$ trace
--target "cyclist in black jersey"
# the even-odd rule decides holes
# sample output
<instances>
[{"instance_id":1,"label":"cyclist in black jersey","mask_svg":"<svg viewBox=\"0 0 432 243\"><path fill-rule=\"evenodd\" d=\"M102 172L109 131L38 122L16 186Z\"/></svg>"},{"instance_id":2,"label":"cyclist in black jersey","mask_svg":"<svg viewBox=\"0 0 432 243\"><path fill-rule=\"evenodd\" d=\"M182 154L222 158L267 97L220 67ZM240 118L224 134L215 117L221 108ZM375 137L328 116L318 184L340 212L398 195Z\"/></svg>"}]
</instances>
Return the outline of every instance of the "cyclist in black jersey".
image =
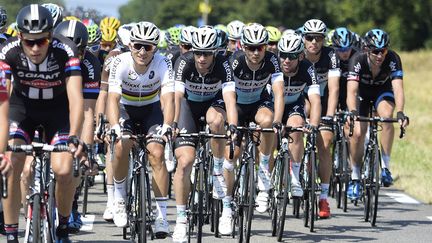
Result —
<instances>
[{"instance_id":1,"label":"cyclist in black jersey","mask_svg":"<svg viewBox=\"0 0 432 243\"><path fill-rule=\"evenodd\" d=\"M0 62L6 69L6 82L10 83L13 75L13 91L11 92L9 117L11 121L9 144L31 144L36 126L44 125L46 141L54 143L67 143L74 152L73 156L78 156L82 149L78 137L83 121L83 103L81 70L76 47L74 43L68 39L61 36L52 36L53 21L50 11L39 5L33 4L24 7L18 12L17 23L19 31L19 39L11 38L1 47ZM57 179L56 184L57 191L56 195L59 218L59 225L56 233L60 242L70 242L67 228L76 182L72 175L72 157L69 152L51 154L51 165ZM5 227L9 242L17 242L19 208L20 208L19 182L25 156L21 153L15 153L10 157L14 165L13 173L7 177L9 182L8 189L9 195L7 199L3 200L5 211Z\"/></svg>"},{"instance_id":2,"label":"cyclist in black jersey","mask_svg":"<svg viewBox=\"0 0 432 243\"><path fill-rule=\"evenodd\" d=\"M228 43L227 48L232 54L236 51L241 49L241 45L240 42L242 31L245 25L244 23L238 20L234 20L227 24Z\"/></svg>"},{"instance_id":3,"label":"cyclist in black jersey","mask_svg":"<svg viewBox=\"0 0 432 243\"><path fill-rule=\"evenodd\" d=\"M174 120L178 122L179 132L193 133L199 131L200 119L203 115L212 133L225 134L224 124L226 119L233 135L237 125L237 113L235 101L235 84L233 78L232 71L227 58L222 55L217 55L218 40L216 29L206 26L197 29L192 36L192 51L184 54L178 59L175 65L176 97L176 114ZM189 177L195 157L195 148L198 142L194 139L177 138L175 153L178 163L174 179L177 209L177 217L175 230L173 236L174 242L185 242L187 238L187 227L186 206L190 189ZM223 200L223 211L219 229L222 234L230 234L232 221L231 197L234 178L232 163L224 159L225 141L219 139L212 141L212 151L214 156L213 179L213 197Z\"/></svg>"},{"instance_id":4,"label":"cyclist in black jersey","mask_svg":"<svg viewBox=\"0 0 432 243\"><path fill-rule=\"evenodd\" d=\"M284 88L283 81L283 75L280 69L279 60L277 56L273 53L266 51L266 45L268 41L268 33L264 26L256 23L252 23L243 28L241 39L243 50L236 51L230 58L230 62L233 69L236 86L237 104L239 124L248 126L250 122L254 122L262 128L269 128L281 125L284 106L283 93ZM261 133L259 149L259 160L260 164L258 172L258 187L259 191L256 201L258 206L256 210L262 213L268 210L268 192L270 189L270 180L269 161L273 146L275 134L267 133ZM274 104L267 90L267 84L270 84L273 94ZM237 139L237 145L240 146L241 139ZM240 154L235 153L235 158Z\"/></svg>"},{"instance_id":5,"label":"cyclist in black jersey","mask_svg":"<svg viewBox=\"0 0 432 243\"><path fill-rule=\"evenodd\" d=\"M336 110L338 98L340 72L339 61L333 49L329 47L324 47L323 45L326 32L326 25L320 20L316 19L312 19L305 22L303 29L306 59L313 63L315 69L317 74L317 79L321 89L321 100L322 112L321 116L333 116ZM321 180L321 190L319 204L319 214L320 218L330 218L330 210L327 198L332 167L332 162L330 149L332 144L333 135L332 126L321 124L317 138L317 144L319 160L319 173Z\"/></svg>"},{"instance_id":6,"label":"cyclist in black jersey","mask_svg":"<svg viewBox=\"0 0 432 243\"><path fill-rule=\"evenodd\" d=\"M356 53L350 60L349 65L349 71L347 89L347 107L354 115L369 116L370 103L372 102L379 116L387 118L393 117L394 110L398 111L396 116L402 126L406 127L409 122L408 117L404 113L405 95L404 97L402 63L398 54L394 51L389 49L389 37L387 33L380 29L372 29L366 33L364 39L365 51ZM357 122L354 128L354 133L350 140L350 159L352 166L352 179L356 180L360 179L360 171L364 149L363 147L368 124ZM381 176L382 184L387 187L391 185L393 181L389 168L391 151L394 138L394 126L390 123L383 123L381 132L382 162L382 172ZM359 105L357 96L362 97Z\"/></svg>"},{"instance_id":7,"label":"cyclist in black jersey","mask_svg":"<svg viewBox=\"0 0 432 243\"><path fill-rule=\"evenodd\" d=\"M93 144L94 124L94 110L99 91L101 75L101 65L98 59L92 54L86 50L88 39L88 34L86 26L80 22L75 20L69 20L61 23L55 28L54 33L60 35L62 35L74 41L78 49L78 53L81 63L80 65L82 73L83 81L84 113L84 119L83 128L81 132L81 138L88 148L92 148ZM71 216L69 222L68 227L71 233L78 233L82 225L81 216L78 211L78 199L80 190L77 188L74 198ZM89 162L87 157L86 159L86 164L89 168L89 172L93 174L98 172L97 167L90 167L90 165L96 165Z\"/></svg>"},{"instance_id":8,"label":"cyclist in black jersey","mask_svg":"<svg viewBox=\"0 0 432 243\"><path fill-rule=\"evenodd\" d=\"M299 34L284 35L278 43L278 52L281 64L281 69L284 75L284 99L285 107L282 122L288 126L297 127L301 127L305 126L306 114L305 115L304 104L305 103L304 92L307 96L311 105L310 112L310 122L307 126L310 132L318 127L321 113L320 88L317 82L315 70L310 62L304 58L303 54L304 48L302 38ZM299 175L301 162L304 150L303 134L297 132L289 135L292 140L289 144L291 156L290 167L292 172L291 185L291 195L294 197L303 197L303 192Z\"/></svg>"},{"instance_id":9,"label":"cyclist in black jersey","mask_svg":"<svg viewBox=\"0 0 432 243\"><path fill-rule=\"evenodd\" d=\"M197 28L193 26L185 26L181 31L179 42L180 55L181 54L183 54L191 50L192 48L192 37L193 33L197 30ZM173 58L172 60L172 62L174 65L178 57L174 60Z\"/></svg>"}]
</instances>

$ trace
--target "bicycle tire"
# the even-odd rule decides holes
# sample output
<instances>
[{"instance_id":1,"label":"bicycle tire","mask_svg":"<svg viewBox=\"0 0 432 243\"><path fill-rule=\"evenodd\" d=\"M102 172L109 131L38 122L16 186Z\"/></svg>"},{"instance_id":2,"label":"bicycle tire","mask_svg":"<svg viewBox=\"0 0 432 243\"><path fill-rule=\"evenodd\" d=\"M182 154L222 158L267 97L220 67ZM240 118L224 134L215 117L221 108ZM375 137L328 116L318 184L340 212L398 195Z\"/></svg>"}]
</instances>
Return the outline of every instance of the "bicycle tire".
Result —
<instances>
[{"instance_id":1,"label":"bicycle tire","mask_svg":"<svg viewBox=\"0 0 432 243\"><path fill-rule=\"evenodd\" d=\"M370 218L371 226L375 226L376 225L376 221L378 208L379 195L380 183L380 164L381 160L380 159L380 155L377 146L375 146L374 153L374 161L373 166L374 164L373 175L373 179L372 181L374 185L371 187L372 189L371 193L373 197L371 203L371 207L370 211L371 215Z\"/></svg>"},{"instance_id":2,"label":"bicycle tire","mask_svg":"<svg viewBox=\"0 0 432 243\"><path fill-rule=\"evenodd\" d=\"M302 171L303 177L302 184L304 191L303 197L301 202L301 206L303 210L303 223L304 227L309 227L309 218L310 204L309 202L310 198L310 194L309 192L311 188L310 187L310 175L309 170L310 172L309 160L308 162L309 158L310 151L305 151L305 152L302 165Z\"/></svg>"},{"instance_id":3,"label":"bicycle tire","mask_svg":"<svg viewBox=\"0 0 432 243\"><path fill-rule=\"evenodd\" d=\"M342 170L343 172L342 166L343 168L342 161L341 141L336 141L334 147L333 155L333 159L337 164L336 168L334 164L333 168L333 172L331 180L332 181L333 193L335 197L336 201L336 204L337 208L341 208L342 200Z\"/></svg>"},{"instance_id":4,"label":"bicycle tire","mask_svg":"<svg viewBox=\"0 0 432 243\"><path fill-rule=\"evenodd\" d=\"M342 188L342 206L343 212L347 212L348 198L347 193L349 182L350 175L348 161L348 143L345 137L342 140L342 184L341 182Z\"/></svg>"},{"instance_id":5,"label":"bicycle tire","mask_svg":"<svg viewBox=\"0 0 432 243\"><path fill-rule=\"evenodd\" d=\"M143 243L147 242L147 222L146 218L147 212L147 189L146 182L144 165L140 168L138 177L139 179L138 198L139 205L138 216L138 237L139 243Z\"/></svg>"},{"instance_id":6,"label":"bicycle tire","mask_svg":"<svg viewBox=\"0 0 432 243\"><path fill-rule=\"evenodd\" d=\"M197 242L200 243L202 242L202 230L204 222L204 190L205 190L204 186L205 181L204 174L205 174L204 169L204 165L202 161L199 166L199 176L198 174L199 180L198 199L198 207L197 224L198 222L197 229Z\"/></svg>"},{"instance_id":7,"label":"bicycle tire","mask_svg":"<svg viewBox=\"0 0 432 243\"><path fill-rule=\"evenodd\" d=\"M219 216L221 215L222 207L222 201L217 199L212 199L212 221L212 229L216 238L220 238L221 237L219 233Z\"/></svg>"},{"instance_id":8,"label":"bicycle tire","mask_svg":"<svg viewBox=\"0 0 432 243\"><path fill-rule=\"evenodd\" d=\"M364 163L364 169L366 177L367 178L363 179L364 191L365 191L364 198L363 203L364 201L364 221L367 222L369 221L370 212L371 200L370 190L371 184L371 177L370 162L371 158L368 156L371 156L369 150L367 153L367 156Z\"/></svg>"},{"instance_id":9,"label":"bicycle tire","mask_svg":"<svg viewBox=\"0 0 432 243\"><path fill-rule=\"evenodd\" d=\"M310 193L310 199L309 204L310 202L310 211L309 215L310 225L310 232L314 232L314 225L316 217L316 199L317 201L316 192L316 184L317 186L316 177L316 172L317 174L316 167L316 162L315 151L312 150L310 154L311 170L310 184L311 188Z\"/></svg>"},{"instance_id":10,"label":"bicycle tire","mask_svg":"<svg viewBox=\"0 0 432 243\"><path fill-rule=\"evenodd\" d=\"M32 207L31 222L32 236L33 242L42 242L41 233L41 198L40 194L34 194L32 200Z\"/></svg>"},{"instance_id":11,"label":"bicycle tire","mask_svg":"<svg viewBox=\"0 0 432 243\"><path fill-rule=\"evenodd\" d=\"M89 181L88 183L89 176L87 175L84 176L84 181L83 185L84 189L83 195L82 208L82 214L84 218L87 213L87 209L88 197Z\"/></svg>"},{"instance_id":12,"label":"bicycle tire","mask_svg":"<svg viewBox=\"0 0 432 243\"><path fill-rule=\"evenodd\" d=\"M49 183L48 192L48 210L47 214L48 222L50 229L50 237L52 241L52 242L56 242L56 229L57 225L56 222L58 218L56 207L55 192L55 180L53 177L52 179Z\"/></svg>"},{"instance_id":13,"label":"bicycle tire","mask_svg":"<svg viewBox=\"0 0 432 243\"><path fill-rule=\"evenodd\" d=\"M194 228L197 222L196 220L197 218L196 213L197 215L197 204L195 201L195 194L197 193L197 189L198 173L200 173L196 171L197 169L195 164L192 170L196 170L195 171L194 175L195 174L188 203L188 243L192 242L191 241L192 235Z\"/></svg>"},{"instance_id":14,"label":"bicycle tire","mask_svg":"<svg viewBox=\"0 0 432 243\"><path fill-rule=\"evenodd\" d=\"M280 181L281 161L280 155L278 155L275 160L274 165L275 163L272 173L271 181L271 185L273 185L273 189L271 190L270 205L271 226L272 228L272 236L276 236L277 232L278 209L277 202L278 204L278 200L277 198L282 190Z\"/></svg>"},{"instance_id":15,"label":"bicycle tire","mask_svg":"<svg viewBox=\"0 0 432 243\"><path fill-rule=\"evenodd\" d=\"M279 213L277 228L277 241L281 243L284 230L285 223L286 209L288 202L289 198L289 194L291 187L290 185L291 181L290 174L289 157L288 153L284 153L283 156L281 167L283 168L282 172L282 177L280 181L281 186L283 189L283 185L285 185L285 190L283 190L282 197L279 197L280 201L278 204L278 215Z\"/></svg>"},{"instance_id":16,"label":"bicycle tire","mask_svg":"<svg viewBox=\"0 0 432 243\"><path fill-rule=\"evenodd\" d=\"M254 159L250 158L248 164L248 171L249 175L248 176L248 189L247 193L248 201L248 207L247 211L246 220L245 242L248 243L250 242L252 221L255 206L254 202L255 186L254 171L255 167L254 163Z\"/></svg>"}]
</instances>

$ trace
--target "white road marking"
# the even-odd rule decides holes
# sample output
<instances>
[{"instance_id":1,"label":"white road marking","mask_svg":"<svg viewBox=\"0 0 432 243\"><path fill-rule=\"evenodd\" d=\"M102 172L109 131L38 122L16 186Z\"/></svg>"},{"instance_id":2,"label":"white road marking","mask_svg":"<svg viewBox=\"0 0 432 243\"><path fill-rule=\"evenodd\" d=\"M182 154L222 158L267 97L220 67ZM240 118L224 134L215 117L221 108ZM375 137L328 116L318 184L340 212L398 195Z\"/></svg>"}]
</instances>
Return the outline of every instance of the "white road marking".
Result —
<instances>
[{"instance_id":1,"label":"white road marking","mask_svg":"<svg viewBox=\"0 0 432 243\"><path fill-rule=\"evenodd\" d=\"M428 219L432 221L432 216L427 216Z\"/></svg>"},{"instance_id":2,"label":"white road marking","mask_svg":"<svg viewBox=\"0 0 432 243\"><path fill-rule=\"evenodd\" d=\"M95 218L95 215L91 215L87 214L86 217L83 217L82 215L81 219L83 223L82 228L81 226L81 231L92 231L93 227L93 223Z\"/></svg>"},{"instance_id":3,"label":"white road marking","mask_svg":"<svg viewBox=\"0 0 432 243\"><path fill-rule=\"evenodd\" d=\"M386 195L390 197L400 203L405 204L421 204L420 202L409 196L405 194L401 193L386 193Z\"/></svg>"}]
</instances>

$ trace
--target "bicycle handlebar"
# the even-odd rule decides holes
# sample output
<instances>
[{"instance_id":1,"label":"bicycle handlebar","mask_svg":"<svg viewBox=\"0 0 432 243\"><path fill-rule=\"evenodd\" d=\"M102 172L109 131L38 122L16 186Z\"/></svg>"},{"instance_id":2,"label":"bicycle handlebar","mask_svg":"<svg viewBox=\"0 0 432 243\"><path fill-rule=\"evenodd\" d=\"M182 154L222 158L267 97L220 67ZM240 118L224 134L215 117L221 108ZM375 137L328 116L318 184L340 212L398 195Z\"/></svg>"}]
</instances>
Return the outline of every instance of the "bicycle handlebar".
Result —
<instances>
[{"instance_id":1,"label":"bicycle handlebar","mask_svg":"<svg viewBox=\"0 0 432 243\"><path fill-rule=\"evenodd\" d=\"M396 118L386 118L375 116L376 117L371 117L357 116L356 119L356 121L374 123L379 123L377 122L388 123L399 123L398 119ZM400 127L400 131L399 138L403 138L405 135L405 129L401 124Z\"/></svg>"}]
</instances>

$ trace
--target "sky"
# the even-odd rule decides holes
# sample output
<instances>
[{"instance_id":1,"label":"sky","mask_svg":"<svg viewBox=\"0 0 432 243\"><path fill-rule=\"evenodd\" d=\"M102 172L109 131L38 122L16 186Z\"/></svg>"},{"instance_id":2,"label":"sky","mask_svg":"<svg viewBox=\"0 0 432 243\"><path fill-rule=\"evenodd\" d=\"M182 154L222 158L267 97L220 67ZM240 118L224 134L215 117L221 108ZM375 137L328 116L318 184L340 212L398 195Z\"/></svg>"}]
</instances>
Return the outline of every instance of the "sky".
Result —
<instances>
[{"instance_id":1,"label":"sky","mask_svg":"<svg viewBox=\"0 0 432 243\"><path fill-rule=\"evenodd\" d=\"M128 0L64 0L65 4L66 4L66 8L73 8L73 9L79 6L85 7L83 8L85 9L92 8L98 10L100 13L105 15L119 17L118 10L119 7L124 4L128 2Z\"/></svg>"}]
</instances>

